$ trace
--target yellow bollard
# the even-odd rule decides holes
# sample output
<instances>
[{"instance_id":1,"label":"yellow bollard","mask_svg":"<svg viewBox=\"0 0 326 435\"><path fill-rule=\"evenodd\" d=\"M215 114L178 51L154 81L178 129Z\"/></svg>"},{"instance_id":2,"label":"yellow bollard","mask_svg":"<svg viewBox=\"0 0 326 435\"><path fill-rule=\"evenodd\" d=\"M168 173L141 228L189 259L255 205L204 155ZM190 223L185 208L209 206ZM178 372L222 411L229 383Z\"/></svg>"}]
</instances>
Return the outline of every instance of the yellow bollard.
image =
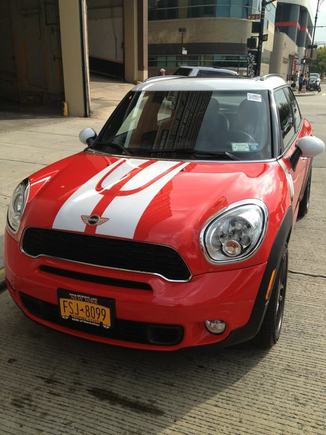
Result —
<instances>
[{"instance_id":1,"label":"yellow bollard","mask_svg":"<svg viewBox=\"0 0 326 435\"><path fill-rule=\"evenodd\" d=\"M65 101L63 101L63 115L64 117L68 117L69 116L68 103Z\"/></svg>"}]
</instances>

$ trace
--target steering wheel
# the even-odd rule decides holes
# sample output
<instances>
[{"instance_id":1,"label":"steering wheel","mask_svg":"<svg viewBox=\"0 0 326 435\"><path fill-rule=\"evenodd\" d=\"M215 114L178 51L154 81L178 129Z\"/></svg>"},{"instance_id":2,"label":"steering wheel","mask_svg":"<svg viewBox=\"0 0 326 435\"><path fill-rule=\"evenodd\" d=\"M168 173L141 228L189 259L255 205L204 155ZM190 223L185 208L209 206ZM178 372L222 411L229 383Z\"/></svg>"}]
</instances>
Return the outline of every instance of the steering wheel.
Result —
<instances>
[{"instance_id":1,"label":"steering wheel","mask_svg":"<svg viewBox=\"0 0 326 435\"><path fill-rule=\"evenodd\" d=\"M232 131L230 134L230 140L239 142L243 141L251 143L257 143L256 139L247 132L243 130L235 130L237 131Z\"/></svg>"}]
</instances>

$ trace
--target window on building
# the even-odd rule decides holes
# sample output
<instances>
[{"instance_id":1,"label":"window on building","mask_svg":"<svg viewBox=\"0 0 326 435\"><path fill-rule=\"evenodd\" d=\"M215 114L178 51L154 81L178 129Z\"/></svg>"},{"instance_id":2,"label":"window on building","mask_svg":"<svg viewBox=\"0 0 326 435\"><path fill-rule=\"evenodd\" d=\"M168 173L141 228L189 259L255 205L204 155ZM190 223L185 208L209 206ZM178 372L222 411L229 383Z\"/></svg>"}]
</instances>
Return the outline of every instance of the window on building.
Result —
<instances>
[{"instance_id":1,"label":"window on building","mask_svg":"<svg viewBox=\"0 0 326 435\"><path fill-rule=\"evenodd\" d=\"M251 0L239 0L235 1L231 0L217 0L217 16L223 17L244 18L248 18L249 15L257 11L257 4Z\"/></svg>"},{"instance_id":2,"label":"window on building","mask_svg":"<svg viewBox=\"0 0 326 435\"><path fill-rule=\"evenodd\" d=\"M215 0L189 0L188 3L188 17L212 17L216 16L216 5L217 1Z\"/></svg>"},{"instance_id":3,"label":"window on building","mask_svg":"<svg viewBox=\"0 0 326 435\"><path fill-rule=\"evenodd\" d=\"M149 20L156 20L175 19L179 17L179 9L178 0L150 0L148 12L149 16Z\"/></svg>"},{"instance_id":4,"label":"window on building","mask_svg":"<svg viewBox=\"0 0 326 435\"><path fill-rule=\"evenodd\" d=\"M231 15L231 0L220 0L217 4L217 16L222 17L230 17Z\"/></svg>"}]
</instances>

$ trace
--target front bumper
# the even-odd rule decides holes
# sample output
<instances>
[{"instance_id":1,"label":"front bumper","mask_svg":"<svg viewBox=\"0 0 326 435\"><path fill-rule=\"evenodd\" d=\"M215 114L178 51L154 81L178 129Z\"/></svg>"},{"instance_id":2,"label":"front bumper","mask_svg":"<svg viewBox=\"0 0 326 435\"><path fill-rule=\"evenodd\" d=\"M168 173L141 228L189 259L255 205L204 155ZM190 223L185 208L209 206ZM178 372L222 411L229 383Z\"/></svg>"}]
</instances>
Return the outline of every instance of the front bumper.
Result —
<instances>
[{"instance_id":1,"label":"front bumper","mask_svg":"<svg viewBox=\"0 0 326 435\"><path fill-rule=\"evenodd\" d=\"M18 244L8 232L5 237L5 257L6 277L9 291L14 300L27 316L37 322L62 332L88 339L105 343L128 347L157 350L175 350L187 347L217 343L226 344L235 331L244 330L250 321L257 296L261 290L261 285L267 263L244 269L209 273L193 276L190 282L169 282L159 277L145 274L107 269L43 257L31 258L21 252ZM116 325L107 333L100 333L76 323L63 321L59 316L57 294L58 288L115 300ZM228 325L222 335L213 335L205 329L204 320L221 319ZM249 330L247 335L242 333L240 341L251 338ZM106 278L113 279L112 283L104 282Z\"/></svg>"}]
</instances>

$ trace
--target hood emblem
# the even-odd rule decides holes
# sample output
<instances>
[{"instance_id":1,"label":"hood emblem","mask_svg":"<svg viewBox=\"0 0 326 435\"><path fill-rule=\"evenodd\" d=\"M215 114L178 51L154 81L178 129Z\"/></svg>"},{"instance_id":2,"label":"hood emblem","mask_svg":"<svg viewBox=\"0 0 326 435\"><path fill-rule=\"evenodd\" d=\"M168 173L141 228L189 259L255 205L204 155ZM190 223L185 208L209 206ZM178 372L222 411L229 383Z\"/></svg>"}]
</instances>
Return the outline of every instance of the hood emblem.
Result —
<instances>
[{"instance_id":1,"label":"hood emblem","mask_svg":"<svg viewBox=\"0 0 326 435\"><path fill-rule=\"evenodd\" d=\"M92 226L97 226L101 225L109 220L109 218L104 218L97 215L81 215L81 218L83 222L87 225Z\"/></svg>"}]
</instances>

